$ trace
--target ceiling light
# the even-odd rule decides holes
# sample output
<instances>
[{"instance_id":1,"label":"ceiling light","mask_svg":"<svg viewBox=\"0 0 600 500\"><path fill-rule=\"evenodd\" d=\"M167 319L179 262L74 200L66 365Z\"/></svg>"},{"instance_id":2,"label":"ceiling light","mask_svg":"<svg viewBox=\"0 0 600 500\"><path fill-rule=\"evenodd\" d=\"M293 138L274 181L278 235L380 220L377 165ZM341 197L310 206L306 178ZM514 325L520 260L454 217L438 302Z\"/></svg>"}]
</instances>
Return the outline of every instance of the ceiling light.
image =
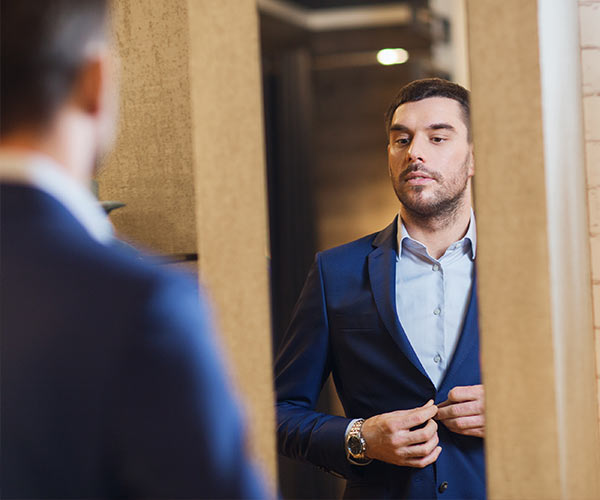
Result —
<instances>
[{"instance_id":1,"label":"ceiling light","mask_svg":"<svg viewBox=\"0 0 600 500\"><path fill-rule=\"evenodd\" d=\"M408 60L409 56L408 52L402 48L388 48L380 50L377 54L377 60L380 64L385 65L403 64Z\"/></svg>"}]
</instances>

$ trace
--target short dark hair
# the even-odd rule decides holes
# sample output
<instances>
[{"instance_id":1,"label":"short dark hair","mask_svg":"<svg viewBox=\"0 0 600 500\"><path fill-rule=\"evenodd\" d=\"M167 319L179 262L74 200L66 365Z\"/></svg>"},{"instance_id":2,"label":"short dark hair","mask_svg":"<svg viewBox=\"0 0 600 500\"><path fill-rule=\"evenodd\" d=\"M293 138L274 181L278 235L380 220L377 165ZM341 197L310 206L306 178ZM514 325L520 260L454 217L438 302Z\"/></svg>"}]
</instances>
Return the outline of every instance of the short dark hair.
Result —
<instances>
[{"instance_id":1,"label":"short dark hair","mask_svg":"<svg viewBox=\"0 0 600 500\"><path fill-rule=\"evenodd\" d=\"M43 127L47 125L71 91L85 58L84 51L88 42L103 37L109 8L109 0L2 0L1 7L0 42L1 65L0 70L0 135L4 135L22 126Z\"/></svg>"},{"instance_id":2,"label":"short dark hair","mask_svg":"<svg viewBox=\"0 0 600 500\"><path fill-rule=\"evenodd\" d=\"M413 81L401 88L386 112L385 117L386 132L389 137L393 116L397 108L401 105L408 102L414 102L433 97L442 97L452 99L459 103L463 112L463 117L468 133L469 141L471 137L470 116L470 92L458 84L439 78L427 78Z\"/></svg>"}]
</instances>

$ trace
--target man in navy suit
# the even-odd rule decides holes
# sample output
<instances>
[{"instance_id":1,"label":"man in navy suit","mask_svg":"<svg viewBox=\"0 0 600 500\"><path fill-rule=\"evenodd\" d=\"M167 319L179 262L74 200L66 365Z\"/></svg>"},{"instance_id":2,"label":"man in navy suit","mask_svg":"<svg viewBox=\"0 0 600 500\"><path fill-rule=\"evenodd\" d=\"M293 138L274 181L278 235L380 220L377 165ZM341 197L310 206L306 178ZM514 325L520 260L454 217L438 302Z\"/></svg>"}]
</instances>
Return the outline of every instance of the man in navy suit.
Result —
<instances>
[{"instance_id":1,"label":"man in navy suit","mask_svg":"<svg viewBox=\"0 0 600 500\"><path fill-rule=\"evenodd\" d=\"M266 498L267 493L252 462L248 458L242 419L227 378L208 312L192 278L169 273L142 261L113 242L111 227L88 188L95 163L111 141L115 123L116 98L107 37L108 0L21 0L2 3L1 50L0 205L1 217L0 280L1 406L0 495L5 498Z\"/></svg>"},{"instance_id":2,"label":"man in navy suit","mask_svg":"<svg viewBox=\"0 0 600 500\"><path fill-rule=\"evenodd\" d=\"M386 114L389 176L400 203L399 214L387 228L350 243L317 254L276 361L276 376L279 452L338 474L347 479L345 498L485 498L484 433L484 390L481 386L475 277L476 232L471 203L471 179L474 169L470 130L468 90L440 78L414 81L401 89ZM347 417L322 414L315 411L318 395L330 372Z\"/></svg>"}]
</instances>

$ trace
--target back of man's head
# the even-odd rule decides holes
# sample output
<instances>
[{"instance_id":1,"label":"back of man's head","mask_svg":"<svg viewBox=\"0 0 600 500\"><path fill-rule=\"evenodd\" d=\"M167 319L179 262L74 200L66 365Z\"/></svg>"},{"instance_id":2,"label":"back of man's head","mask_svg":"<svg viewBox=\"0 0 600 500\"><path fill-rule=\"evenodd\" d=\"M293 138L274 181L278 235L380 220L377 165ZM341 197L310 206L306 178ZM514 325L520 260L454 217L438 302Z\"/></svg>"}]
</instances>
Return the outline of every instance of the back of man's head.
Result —
<instances>
[{"instance_id":1,"label":"back of man's head","mask_svg":"<svg viewBox=\"0 0 600 500\"><path fill-rule=\"evenodd\" d=\"M0 101L2 105L0 116L0 136L5 136L21 128L42 129L49 125L56 112L68 97L75 83L91 42L104 39L109 0L3 0L0 33L1 66L0 71Z\"/></svg>"},{"instance_id":2,"label":"back of man's head","mask_svg":"<svg viewBox=\"0 0 600 500\"><path fill-rule=\"evenodd\" d=\"M463 119L470 137L470 92L463 87L455 83L439 78L427 78L413 81L402 87L390 105L385 115L385 119L386 131L389 138L390 129L394 113L399 106L406 103L419 101L427 98L440 97L452 99L456 101L460 104L463 114Z\"/></svg>"}]
</instances>

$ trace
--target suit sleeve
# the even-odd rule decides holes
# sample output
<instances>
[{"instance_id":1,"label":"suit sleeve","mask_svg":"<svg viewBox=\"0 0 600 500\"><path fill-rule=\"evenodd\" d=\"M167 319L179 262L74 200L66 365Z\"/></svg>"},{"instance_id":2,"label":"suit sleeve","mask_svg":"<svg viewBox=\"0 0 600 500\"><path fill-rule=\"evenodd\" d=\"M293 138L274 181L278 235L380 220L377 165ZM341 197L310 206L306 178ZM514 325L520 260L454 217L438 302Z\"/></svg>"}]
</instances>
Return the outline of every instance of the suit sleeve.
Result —
<instances>
[{"instance_id":1,"label":"suit sleeve","mask_svg":"<svg viewBox=\"0 0 600 500\"><path fill-rule=\"evenodd\" d=\"M269 498L257 469L248 456L242 419L221 361L221 356L205 306L198 298L196 287L184 280L180 281L165 279L157 286L147 302L138 337L128 351L120 377L120 396L115 405L115 416L112 436L115 443L112 449L116 456L118 489L138 498Z\"/></svg>"},{"instance_id":2,"label":"suit sleeve","mask_svg":"<svg viewBox=\"0 0 600 500\"><path fill-rule=\"evenodd\" d=\"M329 338L329 328L320 253L310 270L275 362L275 381L277 400L277 437L279 452L287 457L311 463L322 469L340 474L347 478L351 474L350 465L346 457L344 442L344 434L350 419L321 413L315 410L320 391L331 371L331 358Z\"/></svg>"}]
</instances>

